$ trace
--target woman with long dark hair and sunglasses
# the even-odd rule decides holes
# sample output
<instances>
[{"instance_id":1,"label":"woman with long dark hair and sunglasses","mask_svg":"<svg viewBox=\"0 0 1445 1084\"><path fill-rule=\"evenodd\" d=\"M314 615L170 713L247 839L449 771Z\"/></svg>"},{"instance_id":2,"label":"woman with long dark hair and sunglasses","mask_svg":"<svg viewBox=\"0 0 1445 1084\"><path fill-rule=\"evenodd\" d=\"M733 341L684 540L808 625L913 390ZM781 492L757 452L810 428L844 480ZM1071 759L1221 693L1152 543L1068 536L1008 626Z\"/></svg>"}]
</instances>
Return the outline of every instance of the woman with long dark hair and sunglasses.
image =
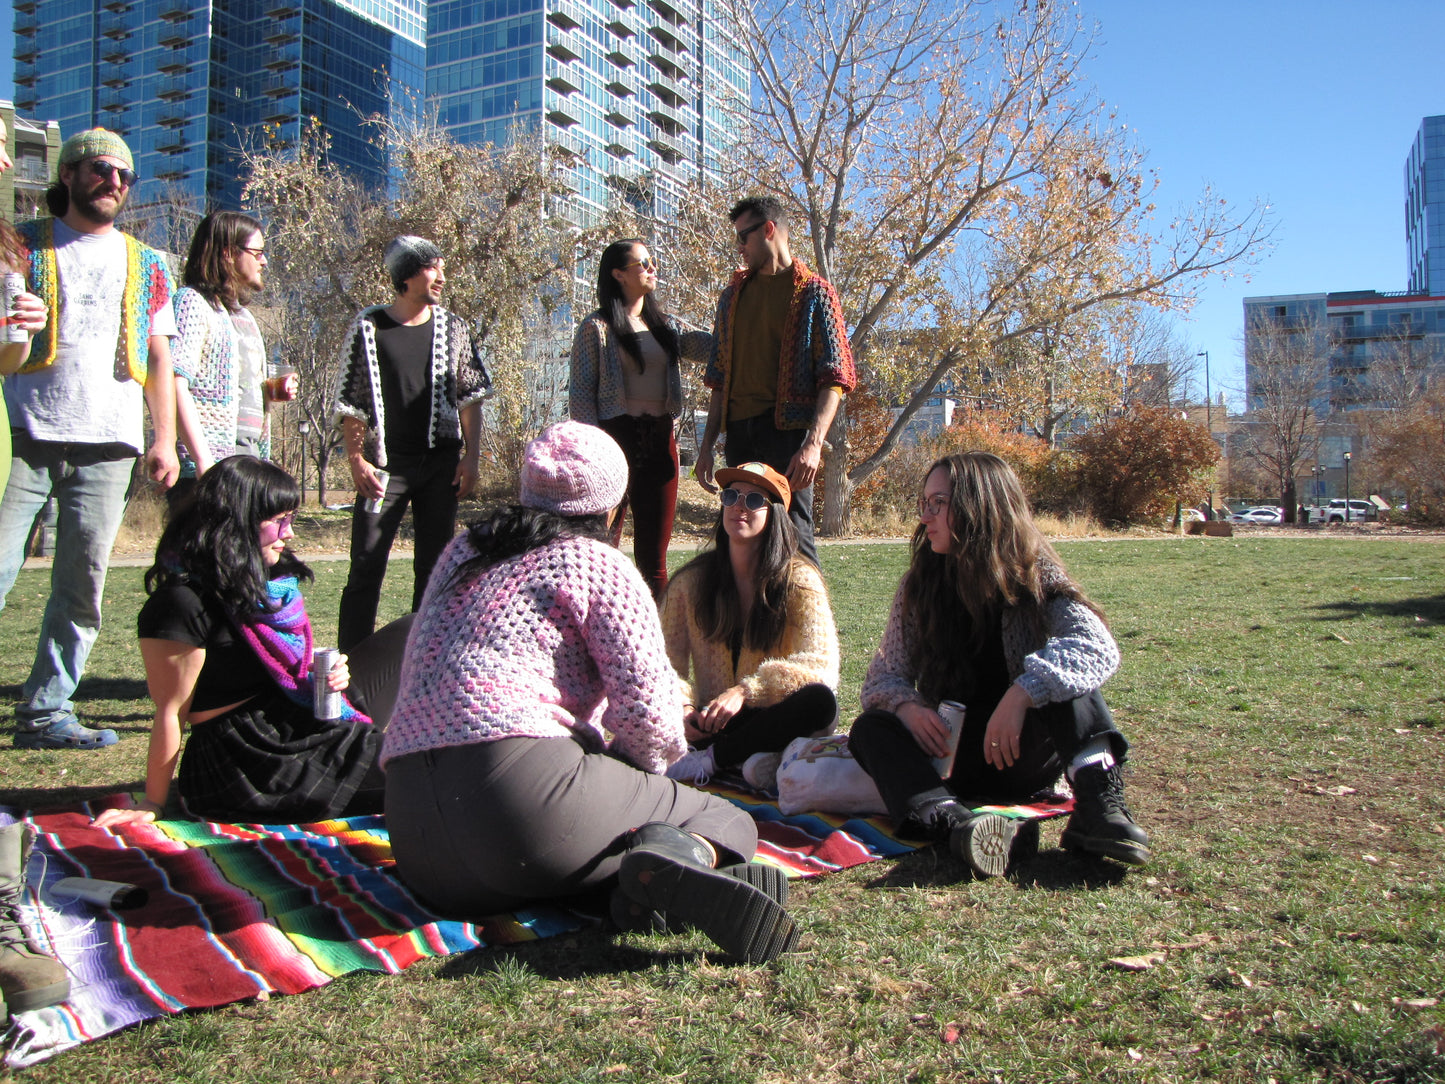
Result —
<instances>
[{"instance_id":1,"label":"woman with long dark hair and sunglasses","mask_svg":"<svg viewBox=\"0 0 1445 1084\"><path fill-rule=\"evenodd\" d=\"M1075 794L1075 810L1062 835L1063 846L1138 865L1149 860L1147 839L1124 803L1121 767L1129 750L1098 690L1119 666L1119 650L1098 608L1089 600L1035 524L1022 485L1006 461L987 452L945 456L932 465L925 479L909 569L898 589L879 649L872 660L862 691L863 712L850 730L850 746L859 763L871 774L900 830L944 841L981 876L1003 875L1016 842L1036 842L1037 822L974 814L959 798L977 803L1024 802L1068 773ZM947 699L963 704L966 710L952 773L944 780L931 760L949 754L949 732L936 708Z\"/></svg>"},{"instance_id":2,"label":"woman with long dark hair and sunglasses","mask_svg":"<svg viewBox=\"0 0 1445 1084\"><path fill-rule=\"evenodd\" d=\"M629 487L611 531L614 543L619 542L628 509L632 513L635 562L656 599L667 584L666 555L673 528L679 471L674 421L682 410L681 360L705 361L711 345L710 333L684 331L661 307L655 297L659 267L642 240L626 239L609 244L599 259L596 296L598 308L583 321L576 334L571 355L569 410L571 419L601 427L622 447L629 465Z\"/></svg>"},{"instance_id":3,"label":"woman with long dark hair and sunglasses","mask_svg":"<svg viewBox=\"0 0 1445 1084\"><path fill-rule=\"evenodd\" d=\"M106 810L95 819L99 827L154 820L164 809L173 775L189 812L212 819L275 822L310 821L381 810L385 784L376 763L384 727L394 701L410 615L388 625L339 660L327 677L328 688L343 694L340 720L316 720L313 707L312 630L299 587L313 576L288 546L301 493L293 477L272 463L245 455L220 460L198 481L193 500L179 511L160 537L156 560L144 578L148 597L138 616L140 649L155 710L148 754L145 800L134 808ZM182 754L182 727L191 728Z\"/></svg>"},{"instance_id":4,"label":"woman with long dark hair and sunglasses","mask_svg":"<svg viewBox=\"0 0 1445 1084\"><path fill-rule=\"evenodd\" d=\"M755 755L780 753L792 739L831 732L836 722L839 646L826 588L817 567L799 557L797 535L788 511L791 494L787 478L766 465L754 462L717 471L716 480L724 487L712 546L681 569L669 585L662 604L662 621L669 657L682 682L685 702L685 728L692 750L668 770L672 779L703 783L721 769L738 768ZM748 770L751 781L771 774Z\"/></svg>"}]
</instances>

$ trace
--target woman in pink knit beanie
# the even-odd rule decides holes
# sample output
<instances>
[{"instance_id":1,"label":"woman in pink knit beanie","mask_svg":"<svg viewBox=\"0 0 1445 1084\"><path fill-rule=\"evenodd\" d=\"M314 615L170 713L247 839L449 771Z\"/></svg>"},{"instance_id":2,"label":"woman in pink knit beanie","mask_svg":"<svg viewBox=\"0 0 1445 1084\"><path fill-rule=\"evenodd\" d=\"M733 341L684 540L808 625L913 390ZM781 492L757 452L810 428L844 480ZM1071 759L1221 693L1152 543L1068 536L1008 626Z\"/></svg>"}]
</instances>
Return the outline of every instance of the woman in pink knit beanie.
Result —
<instances>
[{"instance_id":1,"label":"woman in pink knit beanie","mask_svg":"<svg viewBox=\"0 0 1445 1084\"><path fill-rule=\"evenodd\" d=\"M673 782L661 774L685 749L682 705L649 589L632 563L606 541L609 519L627 488L627 464L616 441L597 428L568 420L549 427L528 446L521 475L521 503L491 511L450 544L435 569L418 612L381 758L386 771L386 814L399 874L440 913L475 919L537 901L607 891L613 918L623 929L698 927L726 951L756 963L791 949L797 932L784 907L787 880L774 868L750 864L758 840L752 819L726 801Z\"/></svg>"}]
</instances>

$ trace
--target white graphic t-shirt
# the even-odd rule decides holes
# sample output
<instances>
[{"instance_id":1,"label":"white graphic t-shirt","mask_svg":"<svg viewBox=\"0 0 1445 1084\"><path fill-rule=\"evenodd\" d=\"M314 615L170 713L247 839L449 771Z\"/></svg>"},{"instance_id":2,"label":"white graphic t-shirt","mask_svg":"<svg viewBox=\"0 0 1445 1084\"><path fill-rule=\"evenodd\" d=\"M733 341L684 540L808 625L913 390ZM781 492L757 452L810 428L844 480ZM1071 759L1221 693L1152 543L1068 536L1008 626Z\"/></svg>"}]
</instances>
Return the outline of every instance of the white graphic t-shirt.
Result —
<instances>
[{"instance_id":1,"label":"white graphic t-shirt","mask_svg":"<svg viewBox=\"0 0 1445 1084\"><path fill-rule=\"evenodd\" d=\"M27 430L35 440L94 444L123 443L140 453L145 449L143 388L129 377L121 343L121 320L127 264L125 239L117 229L100 234L80 233L57 219L53 226L61 296L56 357L50 367L5 379L4 394L12 428ZM177 333L169 300L152 318L151 334L172 337Z\"/></svg>"}]
</instances>

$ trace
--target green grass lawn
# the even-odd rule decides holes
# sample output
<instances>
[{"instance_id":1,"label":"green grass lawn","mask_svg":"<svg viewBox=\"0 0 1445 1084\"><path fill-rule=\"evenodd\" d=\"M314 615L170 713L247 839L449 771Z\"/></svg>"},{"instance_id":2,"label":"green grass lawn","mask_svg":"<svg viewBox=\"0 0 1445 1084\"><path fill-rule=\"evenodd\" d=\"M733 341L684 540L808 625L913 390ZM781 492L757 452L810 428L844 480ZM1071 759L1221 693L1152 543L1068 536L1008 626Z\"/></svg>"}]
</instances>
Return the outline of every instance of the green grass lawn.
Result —
<instances>
[{"instance_id":1,"label":"green grass lawn","mask_svg":"<svg viewBox=\"0 0 1445 1084\"><path fill-rule=\"evenodd\" d=\"M1445 641L1445 546L1424 541L1193 539L1061 543L1064 560L1107 614L1124 651L1124 666L1104 691L1134 749L1128 792L1137 818L1152 834L1154 865L1134 870L1072 858L1056 848L1057 821L1045 828L1043 853L1008 880L974 881L952 860L931 850L794 887L802 951L766 967L736 966L709 954L703 937L584 934L421 964L398 976L351 976L316 992L175 1018L96 1042L23 1074L32 1081L600 1081L1426 1081L1445 1080L1445 939L1442 645ZM0 802L39 804L140 786L149 713L132 634L142 570L117 568L110 577L107 623L79 697L85 721L121 730L121 745L95 753L25 753L0 745ZM848 718L906 556L898 544L825 547L822 555L845 653L841 697ZM0 692L14 698L27 670L47 579L24 572L0 621ZM309 598L320 641L332 635L344 564L321 564ZM398 565L383 616L400 613L409 595L410 566ZM1133 973L1109 966L1117 956L1153 956L1153 967Z\"/></svg>"}]
</instances>

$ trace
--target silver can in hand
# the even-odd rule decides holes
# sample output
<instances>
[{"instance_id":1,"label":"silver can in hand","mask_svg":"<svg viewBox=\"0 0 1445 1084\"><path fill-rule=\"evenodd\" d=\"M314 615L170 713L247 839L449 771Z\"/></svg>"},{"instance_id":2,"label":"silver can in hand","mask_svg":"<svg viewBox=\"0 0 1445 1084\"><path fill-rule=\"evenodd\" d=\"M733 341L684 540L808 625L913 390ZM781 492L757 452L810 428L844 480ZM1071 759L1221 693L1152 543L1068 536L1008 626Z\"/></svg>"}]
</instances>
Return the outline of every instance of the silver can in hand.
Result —
<instances>
[{"instance_id":1,"label":"silver can in hand","mask_svg":"<svg viewBox=\"0 0 1445 1084\"><path fill-rule=\"evenodd\" d=\"M30 340L26 329L18 322L16 308L18 297L26 291L26 280L23 274L16 272L6 272L4 276L3 291L3 303L5 323L0 341L11 343L24 343Z\"/></svg>"},{"instance_id":2,"label":"silver can in hand","mask_svg":"<svg viewBox=\"0 0 1445 1084\"><path fill-rule=\"evenodd\" d=\"M328 677L337 663L340 653L338 649L328 648L316 648L313 653L313 668L312 672L314 717L321 721L335 721L341 719L342 709L342 694L329 688L327 682Z\"/></svg>"},{"instance_id":3,"label":"silver can in hand","mask_svg":"<svg viewBox=\"0 0 1445 1084\"><path fill-rule=\"evenodd\" d=\"M930 758L941 779L948 779L952 774L966 714L966 706L959 701L945 700L938 705L937 714L948 729L948 752L945 756Z\"/></svg>"},{"instance_id":4,"label":"silver can in hand","mask_svg":"<svg viewBox=\"0 0 1445 1084\"><path fill-rule=\"evenodd\" d=\"M364 511L373 514L378 514L382 509L385 497L385 492L389 483L390 473L384 470L376 470L375 475L382 487L383 491L382 497L376 498L368 498L363 505Z\"/></svg>"}]
</instances>

